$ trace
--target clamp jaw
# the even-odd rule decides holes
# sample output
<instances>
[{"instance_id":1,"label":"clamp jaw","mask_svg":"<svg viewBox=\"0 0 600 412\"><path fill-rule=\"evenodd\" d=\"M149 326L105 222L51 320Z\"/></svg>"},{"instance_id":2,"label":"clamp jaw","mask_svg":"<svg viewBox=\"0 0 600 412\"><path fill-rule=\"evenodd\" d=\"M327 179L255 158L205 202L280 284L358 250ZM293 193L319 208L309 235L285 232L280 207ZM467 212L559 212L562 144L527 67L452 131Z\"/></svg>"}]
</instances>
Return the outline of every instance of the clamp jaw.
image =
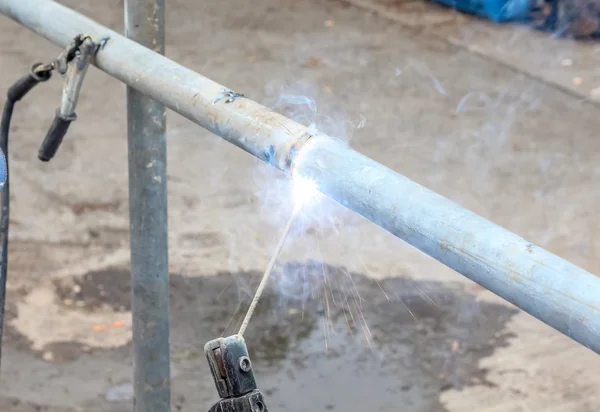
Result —
<instances>
[{"instance_id":1,"label":"clamp jaw","mask_svg":"<svg viewBox=\"0 0 600 412\"><path fill-rule=\"evenodd\" d=\"M75 111L82 83L88 68L98 48L89 36L78 35L71 44L57 59L53 64L56 69L60 74L65 76L61 106L56 112L54 120L39 150L38 157L41 160L46 162L52 159L56 153L70 125L76 118Z\"/></svg>"},{"instance_id":2,"label":"clamp jaw","mask_svg":"<svg viewBox=\"0 0 600 412\"><path fill-rule=\"evenodd\" d=\"M248 351L245 342L240 335L233 335L226 338L219 338L208 342L204 349L217 390L221 399L208 412L268 412L262 393L258 390L252 369L252 365L248 355Z\"/></svg>"}]
</instances>

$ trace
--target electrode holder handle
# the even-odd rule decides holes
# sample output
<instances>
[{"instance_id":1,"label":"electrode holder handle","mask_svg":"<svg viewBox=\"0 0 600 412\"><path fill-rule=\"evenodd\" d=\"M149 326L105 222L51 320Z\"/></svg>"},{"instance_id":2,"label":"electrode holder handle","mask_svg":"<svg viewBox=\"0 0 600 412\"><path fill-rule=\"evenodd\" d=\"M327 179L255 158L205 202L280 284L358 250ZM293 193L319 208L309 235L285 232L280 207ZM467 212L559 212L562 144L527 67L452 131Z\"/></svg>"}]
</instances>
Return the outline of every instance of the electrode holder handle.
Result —
<instances>
[{"instance_id":1,"label":"electrode holder handle","mask_svg":"<svg viewBox=\"0 0 600 412\"><path fill-rule=\"evenodd\" d=\"M218 394L222 399L210 409L210 412L264 412L268 411L261 392L257 388L256 382L245 342L238 334L224 338L219 338L208 342L205 346L204 350Z\"/></svg>"},{"instance_id":2,"label":"electrode holder handle","mask_svg":"<svg viewBox=\"0 0 600 412\"><path fill-rule=\"evenodd\" d=\"M209 409L209 412L269 412L264 401L262 393L257 389L240 397L222 399L216 404Z\"/></svg>"},{"instance_id":3,"label":"electrode holder handle","mask_svg":"<svg viewBox=\"0 0 600 412\"><path fill-rule=\"evenodd\" d=\"M71 123L76 120L76 116L74 113L69 116L65 116L60 113L60 108L56 112L54 120L39 150L38 155L39 160L47 162L53 158L61 144L66 134Z\"/></svg>"}]
</instances>

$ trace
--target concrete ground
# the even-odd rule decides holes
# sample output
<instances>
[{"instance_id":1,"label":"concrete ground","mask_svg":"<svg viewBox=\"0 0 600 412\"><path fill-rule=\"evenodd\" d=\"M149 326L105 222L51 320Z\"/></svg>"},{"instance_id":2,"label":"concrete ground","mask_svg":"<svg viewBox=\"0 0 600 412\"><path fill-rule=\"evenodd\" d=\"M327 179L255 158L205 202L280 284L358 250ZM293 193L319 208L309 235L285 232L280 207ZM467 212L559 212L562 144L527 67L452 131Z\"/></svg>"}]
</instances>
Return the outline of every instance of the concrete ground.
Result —
<instances>
[{"instance_id":1,"label":"concrete ground","mask_svg":"<svg viewBox=\"0 0 600 412\"><path fill-rule=\"evenodd\" d=\"M600 199L600 139L600 115L594 101L600 81L598 45L555 39L519 26L496 26L446 9L415 3L372 1L259 0L254 2L170 0L167 18L167 56L249 97L330 134L344 138L363 153L588 270L600 274L600 219L593 213ZM600 357L325 198L318 200L299 220L280 259L278 270L247 334L259 384L272 410L300 411L359 410L393 411L580 412L600 410ZM48 164L37 162L37 151L59 101L60 83L57 79L36 89L16 110L11 141L12 216L7 315L0 382L0 411L131 411L131 349L128 230L126 129L124 85L93 69L85 83L75 124L56 158ZM207 410L217 397L202 354L205 341L235 331L290 209L289 181L244 153L175 114L168 115L170 265L171 269L173 411ZM0 18L1 91L37 61L52 58L59 50L6 18ZM123 18L121 1L63 1L96 20L120 31Z\"/></svg>"}]
</instances>

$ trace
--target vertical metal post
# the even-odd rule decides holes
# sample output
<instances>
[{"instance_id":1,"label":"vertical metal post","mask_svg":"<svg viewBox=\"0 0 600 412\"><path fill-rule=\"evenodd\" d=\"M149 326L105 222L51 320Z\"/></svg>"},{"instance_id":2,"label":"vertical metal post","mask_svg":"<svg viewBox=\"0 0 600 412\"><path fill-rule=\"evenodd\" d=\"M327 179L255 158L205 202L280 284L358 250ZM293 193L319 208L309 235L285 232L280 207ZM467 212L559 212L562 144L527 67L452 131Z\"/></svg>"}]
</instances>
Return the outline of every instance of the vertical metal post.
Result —
<instances>
[{"instance_id":1,"label":"vertical metal post","mask_svg":"<svg viewBox=\"0 0 600 412\"><path fill-rule=\"evenodd\" d=\"M130 232L134 367L134 412L170 412L169 298L167 222L165 107L129 86L127 92L129 179ZM165 0L125 0L125 31L127 37L163 55L165 44L164 22Z\"/></svg>"}]
</instances>

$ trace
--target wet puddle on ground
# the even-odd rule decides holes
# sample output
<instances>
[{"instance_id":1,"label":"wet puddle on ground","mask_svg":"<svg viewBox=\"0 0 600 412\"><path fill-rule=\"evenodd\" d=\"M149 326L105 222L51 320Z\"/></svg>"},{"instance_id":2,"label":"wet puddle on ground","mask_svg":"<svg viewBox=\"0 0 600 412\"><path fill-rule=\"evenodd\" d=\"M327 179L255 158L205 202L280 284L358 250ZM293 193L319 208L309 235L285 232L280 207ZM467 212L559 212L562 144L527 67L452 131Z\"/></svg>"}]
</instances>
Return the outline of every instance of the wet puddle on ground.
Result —
<instances>
[{"instance_id":1,"label":"wet puddle on ground","mask_svg":"<svg viewBox=\"0 0 600 412\"><path fill-rule=\"evenodd\" d=\"M480 301L461 284L414 280L400 277L376 281L366 276L316 262L290 264L279 268L258 307L245 336L259 385L264 394L270 410L291 412L322 411L446 411L439 399L442 392L471 385L494 385L486 379L487 371L479 367L479 361L490 355L498 348L507 346L512 336L504 328L517 311L507 306ZM216 337L235 333L262 273L257 271L244 273L221 273L214 276L191 277L171 274L171 333L174 410L189 411L207 410L218 399L202 351L205 342ZM67 284L63 280L54 284L59 301L84 302L71 310L92 311L108 306L117 311L130 311L129 271L125 270L108 270L90 273ZM131 367L131 345L114 350L84 350L70 341L51 345L57 359L63 359L63 368L72 362L74 369L81 358L119 360L125 369ZM122 405L112 404L112 410L128 410L127 382L117 382ZM61 357L61 351L70 355Z\"/></svg>"}]
</instances>

